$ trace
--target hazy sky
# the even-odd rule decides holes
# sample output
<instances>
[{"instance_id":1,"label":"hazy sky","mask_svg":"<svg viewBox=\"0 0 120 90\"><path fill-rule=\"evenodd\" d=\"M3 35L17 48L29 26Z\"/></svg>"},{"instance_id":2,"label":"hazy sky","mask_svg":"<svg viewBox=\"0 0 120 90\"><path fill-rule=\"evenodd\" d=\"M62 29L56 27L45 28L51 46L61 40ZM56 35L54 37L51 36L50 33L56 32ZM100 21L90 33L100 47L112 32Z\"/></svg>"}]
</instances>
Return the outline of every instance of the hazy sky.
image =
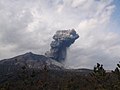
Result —
<instances>
[{"instance_id":1,"label":"hazy sky","mask_svg":"<svg viewBox=\"0 0 120 90\"><path fill-rule=\"evenodd\" d=\"M78 33L81 37L69 48L68 53L68 57L65 64L74 68L93 68L94 64L95 66L97 62L103 64L106 69L113 69L117 66L116 65L120 60L120 5L120 0L0 0L0 59L8 58L21 54L31 51L35 53L42 54L44 54L47 50L51 49L49 45L52 39L53 34L58 30L65 29L70 29L74 28Z\"/></svg>"}]
</instances>

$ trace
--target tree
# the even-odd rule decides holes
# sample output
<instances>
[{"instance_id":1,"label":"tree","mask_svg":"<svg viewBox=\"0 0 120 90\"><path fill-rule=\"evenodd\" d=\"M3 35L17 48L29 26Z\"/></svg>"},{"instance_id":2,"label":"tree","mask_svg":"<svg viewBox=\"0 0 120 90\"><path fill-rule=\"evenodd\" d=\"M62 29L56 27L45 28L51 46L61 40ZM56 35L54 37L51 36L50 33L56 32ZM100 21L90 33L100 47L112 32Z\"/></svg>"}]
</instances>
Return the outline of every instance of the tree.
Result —
<instances>
[{"instance_id":1,"label":"tree","mask_svg":"<svg viewBox=\"0 0 120 90\"><path fill-rule=\"evenodd\" d=\"M117 64L117 66L113 72L117 77L120 82L120 64ZM119 61L119 63L120 63L120 62Z\"/></svg>"},{"instance_id":2,"label":"tree","mask_svg":"<svg viewBox=\"0 0 120 90\"><path fill-rule=\"evenodd\" d=\"M113 72L112 70L113 74L113 77L115 77L114 87L116 90L120 90L120 61L118 65L117 63L117 66Z\"/></svg>"},{"instance_id":3,"label":"tree","mask_svg":"<svg viewBox=\"0 0 120 90\"><path fill-rule=\"evenodd\" d=\"M93 73L90 73L90 78L89 79L91 80L89 80L92 85L93 83L93 85L95 88L95 90L100 90L98 89L102 90L106 90L104 89L107 88L106 81L110 80L109 79L109 75L106 73L105 69L104 69L102 64L97 63L96 67L95 65L94 68Z\"/></svg>"}]
</instances>

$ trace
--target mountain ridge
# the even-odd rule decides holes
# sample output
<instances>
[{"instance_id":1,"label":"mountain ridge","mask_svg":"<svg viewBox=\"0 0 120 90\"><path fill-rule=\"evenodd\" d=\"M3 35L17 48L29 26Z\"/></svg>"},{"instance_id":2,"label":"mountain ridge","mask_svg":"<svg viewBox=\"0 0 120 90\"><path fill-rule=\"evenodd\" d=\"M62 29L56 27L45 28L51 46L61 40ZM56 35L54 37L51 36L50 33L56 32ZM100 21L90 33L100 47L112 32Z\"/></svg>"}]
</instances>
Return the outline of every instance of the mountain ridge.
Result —
<instances>
[{"instance_id":1,"label":"mountain ridge","mask_svg":"<svg viewBox=\"0 0 120 90\"><path fill-rule=\"evenodd\" d=\"M13 57L8 59L4 59L0 61L0 74L4 74L3 73L5 74L9 72L14 72L19 70L23 67L25 67L29 69L37 69L41 70L45 68L43 67L47 67L47 69L59 70L64 69L64 65L62 65L62 64L43 55L33 54L35 53L29 52L27 53Z\"/></svg>"},{"instance_id":2,"label":"mountain ridge","mask_svg":"<svg viewBox=\"0 0 120 90\"><path fill-rule=\"evenodd\" d=\"M65 68L65 66L61 63L57 62L57 61L45 56L46 55L43 55L35 54L31 52L27 52L27 53L13 57L8 59L4 59L0 61L0 72L1 74L7 72L5 73L10 72L11 72L19 70L23 67L25 67L29 69L36 69L43 70L45 66L46 68L47 66L47 69L58 70L71 71L82 72L89 73L87 72L92 72L92 70L88 69L84 69L86 68L82 69L83 68L76 69L69 69Z\"/></svg>"}]
</instances>

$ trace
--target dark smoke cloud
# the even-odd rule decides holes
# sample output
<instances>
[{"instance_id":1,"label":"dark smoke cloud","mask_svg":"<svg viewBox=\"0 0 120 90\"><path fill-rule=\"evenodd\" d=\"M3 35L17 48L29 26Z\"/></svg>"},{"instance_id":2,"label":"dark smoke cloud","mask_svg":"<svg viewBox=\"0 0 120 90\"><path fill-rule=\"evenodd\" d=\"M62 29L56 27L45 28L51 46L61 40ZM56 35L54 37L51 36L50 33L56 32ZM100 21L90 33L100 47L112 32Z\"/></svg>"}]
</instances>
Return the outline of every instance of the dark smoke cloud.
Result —
<instances>
[{"instance_id":1,"label":"dark smoke cloud","mask_svg":"<svg viewBox=\"0 0 120 90\"><path fill-rule=\"evenodd\" d=\"M57 31L55 35L53 37L54 41L52 41L50 45L51 47L50 51L46 52L46 55L51 58L60 62L64 61L66 58L67 52L67 48L71 46L70 45L74 43L77 38L78 40L79 36L74 29L70 30L61 30Z\"/></svg>"}]
</instances>

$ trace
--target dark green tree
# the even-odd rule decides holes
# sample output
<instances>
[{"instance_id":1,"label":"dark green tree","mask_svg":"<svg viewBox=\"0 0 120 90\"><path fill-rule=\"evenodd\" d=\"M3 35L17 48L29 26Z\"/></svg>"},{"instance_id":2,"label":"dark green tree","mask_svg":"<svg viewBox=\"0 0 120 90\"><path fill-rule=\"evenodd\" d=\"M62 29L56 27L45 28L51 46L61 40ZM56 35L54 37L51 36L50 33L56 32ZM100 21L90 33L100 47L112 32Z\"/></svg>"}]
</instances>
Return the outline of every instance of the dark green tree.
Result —
<instances>
[{"instance_id":1,"label":"dark green tree","mask_svg":"<svg viewBox=\"0 0 120 90\"><path fill-rule=\"evenodd\" d=\"M94 68L93 73L90 73L90 81L89 79L90 83L92 83L95 88L95 90L107 90L105 89L109 86L107 85L106 84L106 83L109 79L110 78L108 74L106 73L105 69L104 69L102 64L97 63L96 67L95 65Z\"/></svg>"},{"instance_id":2,"label":"dark green tree","mask_svg":"<svg viewBox=\"0 0 120 90\"><path fill-rule=\"evenodd\" d=\"M112 70L113 74L113 77L115 77L115 81L114 79L115 82L113 83L115 90L120 90L120 61L118 65L117 63L117 66L113 72Z\"/></svg>"}]
</instances>

